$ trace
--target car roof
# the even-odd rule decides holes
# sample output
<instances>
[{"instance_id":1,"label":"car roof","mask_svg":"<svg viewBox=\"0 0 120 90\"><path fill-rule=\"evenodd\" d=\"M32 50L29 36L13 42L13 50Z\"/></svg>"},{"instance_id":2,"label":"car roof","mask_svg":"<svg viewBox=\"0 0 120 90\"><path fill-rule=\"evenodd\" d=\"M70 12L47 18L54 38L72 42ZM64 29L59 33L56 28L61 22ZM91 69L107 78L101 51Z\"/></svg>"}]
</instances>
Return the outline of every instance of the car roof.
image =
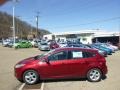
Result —
<instances>
[{"instance_id":1,"label":"car roof","mask_svg":"<svg viewBox=\"0 0 120 90\"><path fill-rule=\"evenodd\" d=\"M89 51L94 52L98 52L98 50L90 49L86 48L74 47L64 47L60 48L56 48L55 51L62 51L66 50L64 51L69 50L79 50L84 51L88 51L91 52Z\"/></svg>"}]
</instances>

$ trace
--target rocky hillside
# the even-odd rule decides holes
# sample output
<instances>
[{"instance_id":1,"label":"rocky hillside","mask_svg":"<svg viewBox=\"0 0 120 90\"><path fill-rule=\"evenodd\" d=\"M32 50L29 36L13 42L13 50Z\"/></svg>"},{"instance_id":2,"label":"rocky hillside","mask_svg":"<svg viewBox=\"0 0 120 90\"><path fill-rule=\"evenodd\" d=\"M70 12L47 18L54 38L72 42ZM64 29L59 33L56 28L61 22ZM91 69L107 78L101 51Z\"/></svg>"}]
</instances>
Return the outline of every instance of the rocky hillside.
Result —
<instances>
[{"instance_id":1,"label":"rocky hillside","mask_svg":"<svg viewBox=\"0 0 120 90\"><path fill-rule=\"evenodd\" d=\"M0 39L10 37L12 37L13 34L11 33L13 33L12 28L12 16L6 13L2 12L0 12ZM15 24L16 30L15 28L16 34L16 36L20 38L27 38L29 34L30 35L34 37L36 37L36 28L32 26L29 26L31 25L25 22L26 21L21 21L21 20L15 17L15 21L16 25ZM41 37L45 34L49 34L50 32L48 30L40 29L38 31L38 36Z\"/></svg>"}]
</instances>

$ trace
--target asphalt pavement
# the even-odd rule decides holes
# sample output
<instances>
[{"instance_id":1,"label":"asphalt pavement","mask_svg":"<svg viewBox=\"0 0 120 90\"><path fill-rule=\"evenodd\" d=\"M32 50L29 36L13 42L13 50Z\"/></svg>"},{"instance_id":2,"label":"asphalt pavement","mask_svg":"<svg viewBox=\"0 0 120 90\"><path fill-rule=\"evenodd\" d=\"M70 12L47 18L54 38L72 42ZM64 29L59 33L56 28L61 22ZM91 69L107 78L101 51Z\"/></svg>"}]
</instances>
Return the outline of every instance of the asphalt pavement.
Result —
<instances>
[{"instance_id":1,"label":"asphalt pavement","mask_svg":"<svg viewBox=\"0 0 120 90\"><path fill-rule=\"evenodd\" d=\"M22 49L18 49L16 50L12 48L9 48L0 46L0 90L120 90L120 69L119 71L120 65L120 51L118 51L112 55L110 55L107 57L106 58L108 68L108 72L107 77L106 79L102 80L99 82L93 82L95 83L90 82L85 79L78 79L60 80L48 80L41 83L40 83L33 85L27 85L23 83L21 83L15 78L14 73L14 65L19 61L28 57L29 57L43 53L36 48Z\"/></svg>"}]
</instances>

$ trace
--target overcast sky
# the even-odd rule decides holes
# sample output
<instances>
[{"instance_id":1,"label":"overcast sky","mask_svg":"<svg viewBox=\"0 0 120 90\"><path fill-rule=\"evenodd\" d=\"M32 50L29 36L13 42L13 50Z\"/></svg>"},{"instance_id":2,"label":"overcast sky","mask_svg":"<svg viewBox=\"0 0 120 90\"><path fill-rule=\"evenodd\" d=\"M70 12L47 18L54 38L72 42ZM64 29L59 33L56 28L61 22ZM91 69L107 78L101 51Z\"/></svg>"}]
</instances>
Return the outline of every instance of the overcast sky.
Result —
<instances>
[{"instance_id":1,"label":"overcast sky","mask_svg":"<svg viewBox=\"0 0 120 90\"><path fill-rule=\"evenodd\" d=\"M49 30L51 32L63 32L76 31L90 29L101 29L111 31L118 31L120 26L120 0L20 0L18 1L20 2L16 3L15 14L16 16L20 16L20 20L21 19L29 23L34 26L36 26L35 18L37 14L36 13L36 12L40 12L39 17L39 28L41 28ZM12 15L12 9L13 3L11 2L7 2L7 3L0 7L0 11L3 11L8 13Z\"/></svg>"}]
</instances>

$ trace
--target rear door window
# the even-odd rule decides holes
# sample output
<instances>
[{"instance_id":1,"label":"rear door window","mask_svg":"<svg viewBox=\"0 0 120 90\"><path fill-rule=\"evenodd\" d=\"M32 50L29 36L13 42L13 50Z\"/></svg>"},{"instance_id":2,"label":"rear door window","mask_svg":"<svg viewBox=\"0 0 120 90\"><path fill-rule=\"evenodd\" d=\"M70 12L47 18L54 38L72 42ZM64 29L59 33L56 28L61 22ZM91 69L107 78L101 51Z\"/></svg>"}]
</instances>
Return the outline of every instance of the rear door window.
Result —
<instances>
[{"instance_id":1,"label":"rear door window","mask_svg":"<svg viewBox=\"0 0 120 90\"><path fill-rule=\"evenodd\" d=\"M83 54L82 51L72 51L72 58L83 58Z\"/></svg>"},{"instance_id":2,"label":"rear door window","mask_svg":"<svg viewBox=\"0 0 120 90\"><path fill-rule=\"evenodd\" d=\"M79 50L72 50L74 51L69 51L68 54L68 59L72 59L83 58L83 52Z\"/></svg>"},{"instance_id":3,"label":"rear door window","mask_svg":"<svg viewBox=\"0 0 120 90\"><path fill-rule=\"evenodd\" d=\"M92 52L88 52L87 51L83 52L84 59L85 58L87 58L94 57L96 54Z\"/></svg>"}]
</instances>

